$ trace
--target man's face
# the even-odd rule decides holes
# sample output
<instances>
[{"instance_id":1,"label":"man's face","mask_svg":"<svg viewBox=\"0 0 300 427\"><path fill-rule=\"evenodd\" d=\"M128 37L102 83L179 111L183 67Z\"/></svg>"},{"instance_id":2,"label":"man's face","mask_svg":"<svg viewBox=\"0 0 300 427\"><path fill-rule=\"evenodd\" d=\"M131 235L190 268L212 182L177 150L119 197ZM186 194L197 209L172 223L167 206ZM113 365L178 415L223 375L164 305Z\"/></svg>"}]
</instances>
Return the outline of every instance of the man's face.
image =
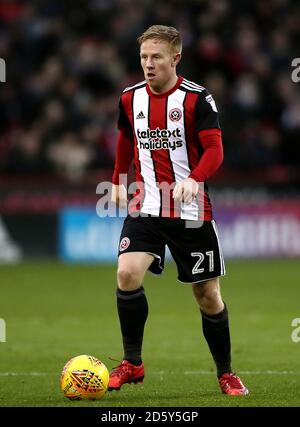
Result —
<instances>
[{"instance_id":1,"label":"man's face","mask_svg":"<svg viewBox=\"0 0 300 427\"><path fill-rule=\"evenodd\" d=\"M150 87L159 92L163 91L164 88L167 87L169 82L176 77L176 66L180 59L180 54L172 52L169 44L164 41L156 39L148 39L142 43L140 50L141 66L142 66L145 78Z\"/></svg>"}]
</instances>

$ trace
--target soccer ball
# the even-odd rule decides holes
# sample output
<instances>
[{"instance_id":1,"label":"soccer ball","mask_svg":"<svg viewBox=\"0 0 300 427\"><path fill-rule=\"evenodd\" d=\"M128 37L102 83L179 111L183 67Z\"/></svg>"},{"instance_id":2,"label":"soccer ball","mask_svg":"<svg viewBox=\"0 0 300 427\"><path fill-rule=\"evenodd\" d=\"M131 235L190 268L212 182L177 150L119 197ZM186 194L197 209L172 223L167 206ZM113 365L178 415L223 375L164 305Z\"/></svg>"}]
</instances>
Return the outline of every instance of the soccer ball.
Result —
<instances>
[{"instance_id":1,"label":"soccer ball","mask_svg":"<svg viewBox=\"0 0 300 427\"><path fill-rule=\"evenodd\" d=\"M92 400L101 399L105 394L107 390L109 381L109 373L107 367L98 359L89 355L79 355L69 360L63 368L60 379L60 386L62 391L66 397L72 400L80 400L85 399Z\"/></svg>"}]
</instances>

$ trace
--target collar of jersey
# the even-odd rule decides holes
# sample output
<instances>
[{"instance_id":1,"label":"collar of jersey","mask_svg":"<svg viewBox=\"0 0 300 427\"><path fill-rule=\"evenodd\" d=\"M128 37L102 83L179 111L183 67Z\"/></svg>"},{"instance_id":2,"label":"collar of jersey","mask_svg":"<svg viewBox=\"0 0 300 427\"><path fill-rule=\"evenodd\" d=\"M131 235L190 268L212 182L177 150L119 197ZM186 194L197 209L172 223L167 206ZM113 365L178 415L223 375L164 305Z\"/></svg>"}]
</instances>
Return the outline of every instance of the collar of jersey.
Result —
<instances>
[{"instance_id":1,"label":"collar of jersey","mask_svg":"<svg viewBox=\"0 0 300 427\"><path fill-rule=\"evenodd\" d=\"M182 82L183 81L183 77L179 76L177 82L173 88L172 88L168 91L164 93L160 94L153 94L148 84L146 84L146 88L148 95L157 98L162 98L166 97L170 95L177 90L180 85Z\"/></svg>"}]
</instances>

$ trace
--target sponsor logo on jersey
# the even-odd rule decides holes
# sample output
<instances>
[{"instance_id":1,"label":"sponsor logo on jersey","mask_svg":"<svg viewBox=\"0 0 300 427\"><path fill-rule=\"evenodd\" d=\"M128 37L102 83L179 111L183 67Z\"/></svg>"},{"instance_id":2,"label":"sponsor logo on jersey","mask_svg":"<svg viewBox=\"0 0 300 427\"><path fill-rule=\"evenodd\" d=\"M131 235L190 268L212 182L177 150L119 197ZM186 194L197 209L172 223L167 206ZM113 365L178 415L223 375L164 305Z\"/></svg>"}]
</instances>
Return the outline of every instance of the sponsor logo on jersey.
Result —
<instances>
[{"instance_id":1,"label":"sponsor logo on jersey","mask_svg":"<svg viewBox=\"0 0 300 427\"><path fill-rule=\"evenodd\" d=\"M177 128L171 131L167 129L163 129L157 128L152 130L148 128L147 130L143 130L137 129L137 135L139 139L139 149L148 149L152 150L167 149L175 150L183 145L182 139L178 139L182 137L181 132L179 128ZM148 141L141 141L141 139L148 139ZM171 137L176 139L175 140L170 140Z\"/></svg>"},{"instance_id":2,"label":"sponsor logo on jersey","mask_svg":"<svg viewBox=\"0 0 300 427\"><path fill-rule=\"evenodd\" d=\"M120 243L119 250L122 251L126 250L129 247L130 243L130 239L128 237L124 237L121 241Z\"/></svg>"},{"instance_id":3,"label":"sponsor logo on jersey","mask_svg":"<svg viewBox=\"0 0 300 427\"><path fill-rule=\"evenodd\" d=\"M181 119L182 115L182 113L180 109L176 108L175 108L171 110L170 109L169 115L169 119L172 121L179 121Z\"/></svg>"}]
</instances>

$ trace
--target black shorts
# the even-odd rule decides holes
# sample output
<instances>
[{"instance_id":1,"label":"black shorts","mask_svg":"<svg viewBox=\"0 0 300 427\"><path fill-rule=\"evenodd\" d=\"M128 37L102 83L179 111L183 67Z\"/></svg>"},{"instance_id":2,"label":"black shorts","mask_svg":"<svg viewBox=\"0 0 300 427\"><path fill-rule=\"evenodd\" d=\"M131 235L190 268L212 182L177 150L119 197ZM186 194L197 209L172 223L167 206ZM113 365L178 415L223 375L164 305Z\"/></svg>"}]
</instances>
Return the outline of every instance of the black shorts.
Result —
<instances>
[{"instance_id":1,"label":"black shorts","mask_svg":"<svg viewBox=\"0 0 300 427\"><path fill-rule=\"evenodd\" d=\"M120 238L119 249L119 255L130 252L144 252L154 255L155 259L148 270L155 274L160 274L164 271L165 249L167 245L177 266L178 274L178 281L185 283L194 283L206 280L212 278L225 275L225 268L223 256L218 237L216 225L215 221L204 221L201 226L194 228L186 228L186 221L182 219L178 219L158 217L142 217L144 216L133 217L128 215L124 222Z\"/></svg>"}]
</instances>

